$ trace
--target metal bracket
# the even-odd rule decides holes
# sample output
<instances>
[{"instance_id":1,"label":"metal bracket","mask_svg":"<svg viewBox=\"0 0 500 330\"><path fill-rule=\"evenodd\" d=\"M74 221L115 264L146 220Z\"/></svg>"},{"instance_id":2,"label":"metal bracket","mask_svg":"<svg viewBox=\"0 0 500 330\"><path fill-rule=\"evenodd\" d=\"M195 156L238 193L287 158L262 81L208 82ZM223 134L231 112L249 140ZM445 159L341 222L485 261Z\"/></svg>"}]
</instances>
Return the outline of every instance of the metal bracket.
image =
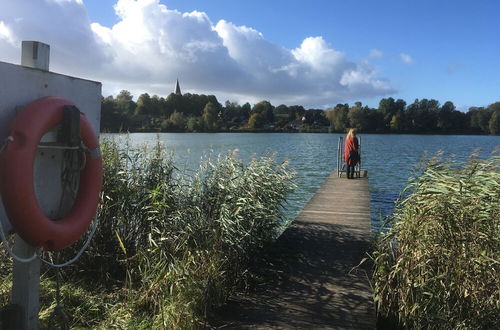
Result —
<instances>
[{"instance_id":1,"label":"metal bracket","mask_svg":"<svg viewBox=\"0 0 500 330\"><path fill-rule=\"evenodd\" d=\"M80 112L76 106L70 105L65 105L64 107L61 127L58 136L58 142L62 143L68 147L79 147L81 142L80 135Z\"/></svg>"}]
</instances>

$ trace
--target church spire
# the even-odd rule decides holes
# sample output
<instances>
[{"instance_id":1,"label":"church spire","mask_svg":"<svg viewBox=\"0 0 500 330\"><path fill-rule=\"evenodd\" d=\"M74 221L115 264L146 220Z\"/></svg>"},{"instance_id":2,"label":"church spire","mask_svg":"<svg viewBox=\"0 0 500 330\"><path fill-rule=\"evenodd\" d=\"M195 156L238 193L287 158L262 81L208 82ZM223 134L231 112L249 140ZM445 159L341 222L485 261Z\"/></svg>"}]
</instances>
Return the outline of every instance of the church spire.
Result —
<instances>
[{"instance_id":1,"label":"church spire","mask_svg":"<svg viewBox=\"0 0 500 330\"><path fill-rule=\"evenodd\" d=\"M178 79L177 79L176 83L175 94L179 95L183 95L181 93L181 91Z\"/></svg>"}]
</instances>

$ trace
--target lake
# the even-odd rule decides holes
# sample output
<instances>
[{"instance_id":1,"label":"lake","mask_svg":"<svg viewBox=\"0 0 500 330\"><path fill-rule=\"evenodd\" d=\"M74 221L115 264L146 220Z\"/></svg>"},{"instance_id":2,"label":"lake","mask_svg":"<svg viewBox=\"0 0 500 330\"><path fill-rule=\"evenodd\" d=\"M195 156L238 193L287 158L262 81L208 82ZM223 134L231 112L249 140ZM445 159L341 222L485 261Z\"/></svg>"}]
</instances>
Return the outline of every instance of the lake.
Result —
<instances>
[{"instance_id":1,"label":"lake","mask_svg":"<svg viewBox=\"0 0 500 330\"><path fill-rule=\"evenodd\" d=\"M129 143L133 146L156 142L157 137L171 150L177 167L189 171L197 168L201 160L209 158L214 159L217 155L236 150L239 158L245 162L254 156L266 156L275 155L278 162L288 160L290 165L296 172L297 190L288 197L288 204L285 211L288 218L294 218L330 174L336 167L336 159L338 140L341 134L274 133L132 133L130 134L105 134L101 136L122 140L129 139ZM367 169L370 185L372 230L377 231L382 218L392 213L394 204L412 172L416 167L424 154L434 154L442 149L445 158L452 157L458 162L465 162L473 152L478 152L481 158L488 157L495 148L500 145L500 136L420 135L395 135L361 134L362 169Z\"/></svg>"}]
</instances>

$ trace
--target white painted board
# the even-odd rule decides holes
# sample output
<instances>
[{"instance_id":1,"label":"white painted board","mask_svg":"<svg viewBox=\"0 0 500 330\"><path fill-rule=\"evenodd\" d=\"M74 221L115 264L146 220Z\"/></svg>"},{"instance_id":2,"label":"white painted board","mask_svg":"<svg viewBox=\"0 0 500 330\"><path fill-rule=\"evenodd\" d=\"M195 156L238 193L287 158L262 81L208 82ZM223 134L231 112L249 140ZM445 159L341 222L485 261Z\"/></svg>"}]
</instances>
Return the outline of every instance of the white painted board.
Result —
<instances>
[{"instance_id":1,"label":"white painted board","mask_svg":"<svg viewBox=\"0 0 500 330\"><path fill-rule=\"evenodd\" d=\"M0 62L0 143L2 143L8 135L9 127L17 112L25 106L38 98L46 96L56 96L65 98L75 103L79 110L85 113L95 132L99 135L101 100L101 83L36 69L3 62ZM35 178L35 190L40 206L46 215L50 216L59 211L62 191L62 186L60 178L60 170L62 162L62 152L58 150L45 150L39 149L35 162L34 170ZM3 205L0 199L0 222L5 232L10 231L11 227L3 209ZM42 138L46 143L54 139L54 134L48 133Z\"/></svg>"}]
</instances>

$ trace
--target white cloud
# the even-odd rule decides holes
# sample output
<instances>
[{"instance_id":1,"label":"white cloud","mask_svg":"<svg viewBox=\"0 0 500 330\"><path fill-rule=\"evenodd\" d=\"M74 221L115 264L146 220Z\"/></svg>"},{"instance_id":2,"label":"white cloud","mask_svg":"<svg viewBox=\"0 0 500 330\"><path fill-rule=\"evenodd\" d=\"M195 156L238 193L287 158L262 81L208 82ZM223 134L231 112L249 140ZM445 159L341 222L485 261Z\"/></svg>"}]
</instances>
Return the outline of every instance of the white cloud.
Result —
<instances>
[{"instance_id":1,"label":"white cloud","mask_svg":"<svg viewBox=\"0 0 500 330\"><path fill-rule=\"evenodd\" d=\"M11 31L6 25L3 21L0 21L0 39L2 39L14 45L15 43L15 41L12 35L12 33Z\"/></svg>"},{"instance_id":2,"label":"white cloud","mask_svg":"<svg viewBox=\"0 0 500 330\"><path fill-rule=\"evenodd\" d=\"M391 89L384 80L378 79L376 77L376 72L365 63L357 65L355 69L350 70L346 70L342 75L340 82L341 85L348 87L350 91L356 94L362 94L368 97L373 97L378 95L382 92L390 93Z\"/></svg>"},{"instance_id":3,"label":"white cloud","mask_svg":"<svg viewBox=\"0 0 500 330\"><path fill-rule=\"evenodd\" d=\"M52 1L54 2L63 4L66 3L71 2L75 2L79 4L81 4L84 2L81 0L50 0L48 1Z\"/></svg>"},{"instance_id":4,"label":"white cloud","mask_svg":"<svg viewBox=\"0 0 500 330\"><path fill-rule=\"evenodd\" d=\"M380 50L376 49L372 49L370 52L369 56L375 58L382 58L383 56L383 52Z\"/></svg>"},{"instance_id":5,"label":"white cloud","mask_svg":"<svg viewBox=\"0 0 500 330\"><path fill-rule=\"evenodd\" d=\"M326 106L340 102L387 94L395 91L366 63L356 63L349 61L344 53L331 47L322 37L311 37L304 39L301 45L295 49L288 49L265 39L262 33L250 27L241 26L222 20L214 24L204 12L183 13L168 8L157 0L118 0L114 8L119 22L110 27L89 20L84 3L80 0L24 0L26 1L0 1L0 60L18 63L21 40L37 40L51 44L51 70L102 81L104 93L123 88L136 93L145 92L165 95L172 91L175 79L179 78L184 91L215 94L221 102L227 99L253 102L268 98L272 103L301 104L308 106Z\"/></svg>"},{"instance_id":6,"label":"white cloud","mask_svg":"<svg viewBox=\"0 0 500 330\"><path fill-rule=\"evenodd\" d=\"M413 59L410 55L403 53L400 54L400 59L401 59L403 63L407 64L411 64L415 61Z\"/></svg>"},{"instance_id":7,"label":"white cloud","mask_svg":"<svg viewBox=\"0 0 500 330\"><path fill-rule=\"evenodd\" d=\"M80 0L50 0L42 1L31 0L27 1L0 1L0 20L9 32L11 41L8 45L0 40L0 60L16 63L20 63L20 46L22 40L36 40L49 44L51 48L51 70L56 71L93 77L95 72L99 70L99 63L106 64L107 58L90 27L86 9Z\"/></svg>"},{"instance_id":8,"label":"white cloud","mask_svg":"<svg viewBox=\"0 0 500 330\"><path fill-rule=\"evenodd\" d=\"M318 74L327 75L340 73L337 71L344 69L346 62L344 54L329 47L322 37L308 37L302 42L301 47L291 51L297 61L302 64L309 67Z\"/></svg>"}]
</instances>

